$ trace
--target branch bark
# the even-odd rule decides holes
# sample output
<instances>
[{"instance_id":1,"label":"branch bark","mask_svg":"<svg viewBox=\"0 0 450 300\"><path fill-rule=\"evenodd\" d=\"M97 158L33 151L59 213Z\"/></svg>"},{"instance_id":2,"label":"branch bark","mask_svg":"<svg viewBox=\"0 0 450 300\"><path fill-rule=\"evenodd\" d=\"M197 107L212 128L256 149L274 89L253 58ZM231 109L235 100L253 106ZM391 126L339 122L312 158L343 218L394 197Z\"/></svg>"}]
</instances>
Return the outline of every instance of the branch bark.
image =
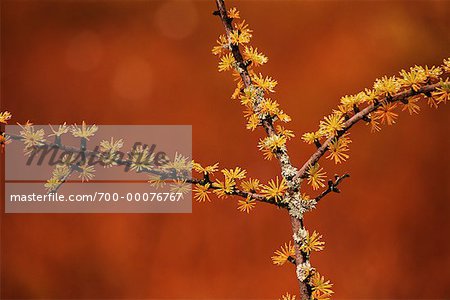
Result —
<instances>
[{"instance_id":1,"label":"branch bark","mask_svg":"<svg viewBox=\"0 0 450 300\"><path fill-rule=\"evenodd\" d=\"M230 50L237 64L237 69L245 87L247 88L252 86L252 80L246 64L240 50L239 45L229 43ZM230 37L233 31L232 20L228 16L224 0L216 0L217 12L214 13L219 16L224 27L226 35L230 42ZM295 168L291 163L287 148L283 151L277 151L275 155L279 162L282 174L287 174L290 172L284 172ZM311 297L311 291L306 282L302 281L298 277L298 281L300 290L300 300L309 300ZM263 119L265 120L261 120L262 125L266 133L269 137L277 133L276 132L271 120ZM292 183L292 186L297 186L297 188L289 188L288 193L291 197L294 193L300 195L299 186L300 179L296 178L285 178L285 180ZM303 223L301 219L291 216L291 222L293 233L297 233L300 228L303 228ZM299 265L306 261L306 259L297 243L294 243L296 255L296 264Z\"/></svg>"},{"instance_id":2,"label":"branch bark","mask_svg":"<svg viewBox=\"0 0 450 300\"><path fill-rule=\"evenodd\" d=\"M306 178L307 174L307 171L309 167L316 164L324 154L328 151L328 147L333 140L342 136L352 128L356 123L365 118L372 112L379 108L383 102L383 101L391 103L402 101L413 96L421 94L428 94L436 90L440 85L438 84L431 84L421 88L417 91L409 90L400 92L392 96L388 99L387 97L379 101L368 106L360 111L354 115L344 123L344 128L335 135L329 138L324 142L321 145L310 157L304 164L298 172L295 178L300 180Z\"/></svg>"}]
</instances>

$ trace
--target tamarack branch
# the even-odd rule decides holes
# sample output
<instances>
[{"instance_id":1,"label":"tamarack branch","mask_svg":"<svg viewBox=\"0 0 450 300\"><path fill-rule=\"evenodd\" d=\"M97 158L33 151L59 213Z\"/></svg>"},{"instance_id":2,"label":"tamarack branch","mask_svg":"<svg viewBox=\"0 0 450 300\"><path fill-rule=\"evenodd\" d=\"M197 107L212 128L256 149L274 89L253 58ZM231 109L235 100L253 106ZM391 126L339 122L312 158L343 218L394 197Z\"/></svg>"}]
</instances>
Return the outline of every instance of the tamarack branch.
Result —
<instances>
[{"instance_id":1,"label":"tamarack branch","mask_svg":"<svg viewBox=\"0 0 450 300\"><path fill-rule=\"evenodd\" d=\"M294 265L299 287L300 300L329 299L333 294L331 281L325 279L311 264L311 253L325 249L320 233L307 231L303 217L330 193L340 193L341 185L350 174L335 175L333 179L327 179L326 172L318 163L324 156L339 165L349 159L350 129L361 121L369 125L372 132L380 131L382 125L393 125L398 117L397 108L415 115L420 111L419 101L426 101L429 106L436 108L448 101L450 92L449 74L450 70L450 59L445 59L441 66L425 67L416 66L400 72L400 76L385 77L376 80L372 88L353 95L342 97L336 110L321 120L317 131L303 134L301 139L315 148L300 167L292 165L287 143L295 137L294 132L279 124L288 122L292 119L280 107L278 102L268 97L274 90L277 83L273 78L254 72L257 67L268 62L268 58L250 44L253 32L241 17L237 8L226 9L224 0L215 0L217 10L212 13L219 18L224 30L212 52L220 57L219 72L231 71L237 80L237 86L232 97L243 105L248 129L252 131L262 126L266 137L258 142L258 148L267 160L276 159L280 167L280 174L265 185L255 178L247 178L247 171L239 167L219 170L219 163L203 166L187 157L176 156L165 165L157 167L136 160L136 155L152 156L144 146L128 151L126 159L113 157L123 147L123 140L102 141L100 153L95 154L97 158L112 166L128 165L134 172L146 174L150 185L156 188L170 179L177 189L186 184L193 186L194 199L200 202L211 201L211 192L219 198L238 196L238 210L248 213L253 210L257 202L266 203L288 211L294 240L284 244L272 257L273 264L281 266L288 262ZM7 135L2 128L0 139L2 149L13 141L24 143L24 153L28 156L42 147L71 148L63 144L61 136L70 132L81 140L79 149L70 148L85 155L94 153L88 147L87 139L97 131L97 125L88 126L83 122L82 127L62 125L49 136L54 136L54 142L48 142L42 129L36 131L31 123L23 124L20 136ZM54 193L74 174L87 181L94 177L94 167L69 160L56 166L52 176L45 185L49 193ZM314 190L321 190L317 196L312 198L301 191L305 181ZM0 123L5 124L12 118L11 112L0 112ZM296 296L288 294L282 296L282 300L293 300ZM187 172L193 169L199 176L186 176Z\"/></svg>"}]
</instances>

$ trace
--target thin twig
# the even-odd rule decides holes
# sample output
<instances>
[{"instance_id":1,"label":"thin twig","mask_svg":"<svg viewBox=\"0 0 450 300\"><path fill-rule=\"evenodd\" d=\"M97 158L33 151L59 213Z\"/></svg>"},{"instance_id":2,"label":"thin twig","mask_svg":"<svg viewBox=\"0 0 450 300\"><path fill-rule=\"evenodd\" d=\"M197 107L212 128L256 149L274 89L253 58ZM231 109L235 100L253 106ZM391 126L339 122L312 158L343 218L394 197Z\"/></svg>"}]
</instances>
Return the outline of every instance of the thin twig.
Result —
<instances>
[{"instance_id":1,"label":"thin twig","mask_svg":"<svg viewBox=\"0 0 450 300\"><path fill-rule=\"evenodd\" d=\"M345 174L341 176L335 175L335 181L329 180L328 183L328 188L321 193L321 194L314 198L314 199L317 203L323 198L327 195L332 192L336 193L340 193L340 191L338 187L341 182L346 178L350 177L350 175L349 174Z\"/></svg>"},{"instance_id":2,"label":"thin twig","mask_svg":"<svg viewBox=\"0 0 450 300\"><path fill-rule=\"evenodd\" d=\"M231 195L234 195L255 200L259 202L275 205L282 208L287 207L284 203L276 201L274 198L267 198L259 193L246 192L235 187ZM68 146L58 143L53 143L43 141L40 146L35 148L35 152L42 148L47 147L51 149L53 148L61 150L65 152L78 153L84 153L88 157L93 154L97 158L101 153L96 151L79 149L74 147ZM138 172L139 173L145 173L152 174L167 178L172 178L173 176L172 170L167 170L159 168L154 168L150 169L146 169ZM208 189L213 190L217 189L210 180L191 178L186 178L184 181L191 184L199 184L204 186L208 183L210 184ZM73 168L72 166L80 167L76 164L71 164L69 171L64 177L60 179L60 183L52 190L48 193L54 193L58 191L60 187L64 184L77 168ZM116 162L118 166L130 165L131 161L127 160L123 160L119 158L115 158L112 162ZM8 135L12 140L23 141L23 137L15 135Z\"/></svg>"},{"instance_id":3,"label":"thin twig","mask_svg":"<svg viewBox=\"0 0 450 300\"><path fill-rule=\"evenodd\" d=\"M236 62L237 68L236 68L239 73L245 87L248 88L253 86L252 80L245 61L238 45L236 44L230 43L229 46L234 58ZM224 0L216 0L218 10L216 14L220 17L225 30L226 35L229 41L231 40L231 35L233 32L232 19L228 16ZM290 160L287 149L284 151L279 151L275 152L276 157L280 163L282 168L286 167L291 166ZM271 119L261 119L262 126L266 132L269 137L277 133L276 132Z\"/></svg>"}]
</instances>

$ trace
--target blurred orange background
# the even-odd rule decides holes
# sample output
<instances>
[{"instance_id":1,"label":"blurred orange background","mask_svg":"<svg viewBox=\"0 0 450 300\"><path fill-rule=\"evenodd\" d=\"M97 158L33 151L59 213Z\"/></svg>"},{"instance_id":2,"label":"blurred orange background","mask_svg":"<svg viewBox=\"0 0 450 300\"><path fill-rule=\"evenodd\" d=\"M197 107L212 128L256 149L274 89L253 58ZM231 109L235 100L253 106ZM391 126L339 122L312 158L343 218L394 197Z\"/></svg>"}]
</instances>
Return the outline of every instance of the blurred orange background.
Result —
<instances>
[{"instance_id":1,"label":"blurred orange background","mask_svg":"<svg viewBox=\"0 0 450 300\"><path fill-rule=\"evenodd\" d=\"M263 132L251 133L246 128L240 104L229 99L234 87L231 74L217 73L217 59L210 51L218 35L224 33L219 20L211 14L215 8L213 1L27 1L1 0L1 109L12 111L14 123L30 120L36 124L85 122L100 124L193 124L194 159L204 164L220 162L222 167L242 166L250 175L265 181L279 174L278 163L265 161L255 147ZM294 266L277 267L271 264L272 252L292 237L287 213L259 203L251 215L237 211L236 199L219 200L214 198L212 203L193 203L193 214L1 214L1 299L45 298L50 299L173 298L182 299L274 299L286 292L297 293ZM424 105L418 117L402 113L397 124L373 135L363 123L352 129L351 160L339 168L324 162L329 175L348 171L352 176L341 185L342 193L328 196L306 219L307 227L324 235L326 249L312 257L312 264L335 284L335 298L450 298L450 234L448 105L433 110ZM449 25L450 1L236 1L227 4L237 6L254 31L253 45L269 56L269 63L260 70L280 81L275 97L293 118L288 127L298 134L289 144L294 163L300 165L314 149L299 140L302 133L315 130L321 117L331 112L343 95L356 93L371 85L375 79L414 65L437 65L450 54Z\"/></svg>"}]
</instances>

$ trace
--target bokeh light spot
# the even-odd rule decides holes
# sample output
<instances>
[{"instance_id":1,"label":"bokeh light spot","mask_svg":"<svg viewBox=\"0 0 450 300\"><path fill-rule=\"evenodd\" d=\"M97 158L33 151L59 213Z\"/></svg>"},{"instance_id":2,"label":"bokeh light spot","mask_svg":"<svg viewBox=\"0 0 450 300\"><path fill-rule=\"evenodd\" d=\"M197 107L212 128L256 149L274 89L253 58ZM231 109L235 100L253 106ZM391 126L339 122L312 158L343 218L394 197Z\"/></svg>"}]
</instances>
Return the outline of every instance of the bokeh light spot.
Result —
<instances>
[{"instance_id":1,"label":"bokeh light spot","mask_svg":"<svg viewBox=\"0 0 450 300\"><path fill-rule=\"evenodd\" d=\"M103 54L103 45L101 40L98 34L94 32L90 31L84 31L79 33L70 39L66 51L66 62L69 67L74 70L83 72L85 71L89 71L97 67L102 58Z\"/></svg>"},{"instance_id":2,"label":"bokeh light spot","mask_svg":"<svg viewBox=\"0 0 450 300\"><path fill-rule=\"evenodd\" d=\"M158 27L162 35L172 39L182 39L187 37L192 34L197 26L198 18L198 14L193 2L186 0L168 1L163 3L156 12L155 19L156 26Z\"/></svg>"},{"instance_id":3,"label":"bokeh light spot","mask_svg":"<svg viewBox=\"0 0 450 300\"><path fill-rule=\"evenodd\" d=\"M120 62L116 70L112 83L112 87L117 96L130 100L139 100L147 98L150 94L153 86L152 81L153 77L150 65L148 61L142 58L135 57L131 57Z\"/></svg>"}]
</instances>

